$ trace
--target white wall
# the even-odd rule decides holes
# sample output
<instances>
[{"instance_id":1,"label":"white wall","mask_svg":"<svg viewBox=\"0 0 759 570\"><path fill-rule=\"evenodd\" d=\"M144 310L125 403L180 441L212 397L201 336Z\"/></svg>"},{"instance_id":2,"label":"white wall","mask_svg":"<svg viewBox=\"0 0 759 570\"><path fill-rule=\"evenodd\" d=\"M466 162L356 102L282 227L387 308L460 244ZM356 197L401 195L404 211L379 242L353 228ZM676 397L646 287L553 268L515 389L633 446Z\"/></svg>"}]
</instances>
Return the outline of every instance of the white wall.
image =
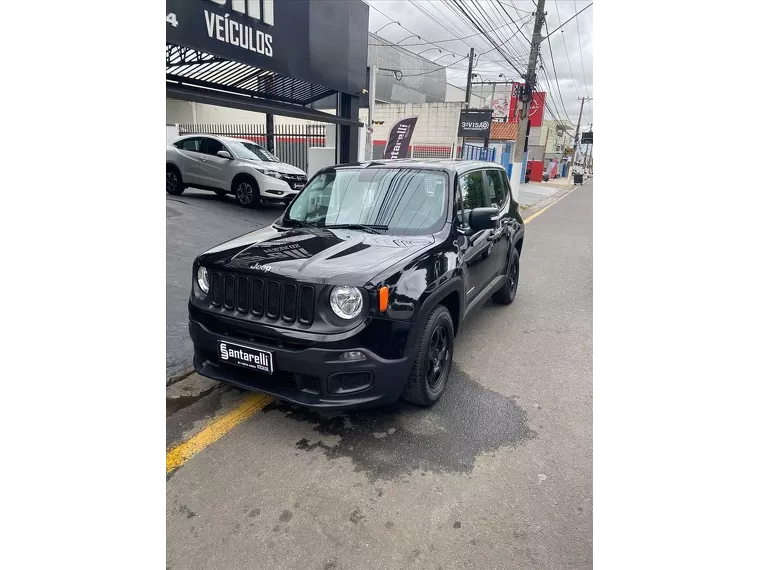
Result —
<instances>
[{"instance_id":1,"label":"white wall","mask_svg":"<svg viewBox=\"0 0 759 570\"><path fill-rule=\"evenodd\" d=\"M431 143L451 144L456 141L459 115L464 104L456 102L446 103L400 104L376 104L375 109L375 121L384 121L383 125L374 125L373 140L386 140L389 130L398 119L408 116L419 116L412 138L412 144Z\"/></svg>"},{"instance_id":2,"label":"white wall","mask_svg":"<svg viewBox=\"0 0 759 570\"><path fill-rule=\"evenodd\" d=\"M446 84L446 102L465 102L465 98L466 92L465 88L460 87L450 84ZM470 97L470 103L473 108L481 108L485 106L485 99L473 92Z\"/></svg>"},{"instance_id":3,"label":"white wall","mask_svg":"<svg viewBox=\"0 0 759 570\"><path fill-rule=\"evenodd\" d=\"M166 99L166 123L193 124L265 124L267 115L261 113L194 103L185 101ZM275 116L275 124L314 124L314 121L282 116ZM323 112L334 115L336 110L324 110Z\"/></svg>"}]
</instances>

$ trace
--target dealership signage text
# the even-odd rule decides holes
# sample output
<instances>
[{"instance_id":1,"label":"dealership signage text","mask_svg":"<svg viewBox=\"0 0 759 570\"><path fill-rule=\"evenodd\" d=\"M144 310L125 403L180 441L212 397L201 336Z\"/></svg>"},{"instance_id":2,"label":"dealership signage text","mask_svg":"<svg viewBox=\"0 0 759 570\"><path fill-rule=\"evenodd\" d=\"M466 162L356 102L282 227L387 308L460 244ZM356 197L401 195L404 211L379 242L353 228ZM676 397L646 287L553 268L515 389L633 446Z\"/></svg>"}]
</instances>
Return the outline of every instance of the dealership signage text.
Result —
<instances>
[{"instance_id":1,"label":"dealership signage text","mask_svg":"<svg viewBox=\"0 0 759 570\"><path fill-rule=\"evenodd\" d=\"M223 16L204 10L208 35L213 38L269 57L273 57L272 35L261 31L249 26L230 19L228 12ZM230 0L231 10L239 14L273 27L274 21L274 0ZM227 7L229 0L209 0L215 4Z\"/></svg>"}]
</instances>

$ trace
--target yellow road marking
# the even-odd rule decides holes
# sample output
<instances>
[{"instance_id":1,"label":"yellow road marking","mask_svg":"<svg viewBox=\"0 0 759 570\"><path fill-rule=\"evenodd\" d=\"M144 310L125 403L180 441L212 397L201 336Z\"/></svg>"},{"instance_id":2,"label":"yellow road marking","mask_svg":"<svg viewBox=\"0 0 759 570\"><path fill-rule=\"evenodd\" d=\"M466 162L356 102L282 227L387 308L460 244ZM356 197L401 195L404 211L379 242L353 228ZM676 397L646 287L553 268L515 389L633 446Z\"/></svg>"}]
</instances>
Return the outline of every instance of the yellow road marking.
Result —
<instances>
[{"instance_id":1,"label":"yellow road marking","mask_svg":"<svg viewBox=\"0 0 759 570\"><path fill-rule=\"evenodd\" d=\"M272 397L256 393L248 394L240 405L211 423L191 438L168 451L166 457L166 473L168 474L179 467L196 454L222 437L239 424L260 410L272 401Z\"/></svg>"},{"instance_id":2,"label":"yellow road marking","mask_svg":"<svg viewBox=\"0 0 759 570\"><path fill-rule=\"evenodd\" d=\"M557 203L576 190L580 186L575 186L575 187L555 201L549 204L537 212L528 217L524 222L526 224L538 216Z\"/></svg>"},{"instance_id":3,"label":"yellow road marking","mask_svg":"<svg viewBox=\"0 0 759 570\"><path fill-rule=\"evenodd\" d=\"M251 392L238 407L230 411L211 423L191 438L168 451L166 457L166 473L169 474L205 448L218 440L238 425L262 409L274 399L269 396ZM575 187L558 199L527 218L524 222L526 224L573 192L579 186Z\"/></svg>"}]
</instances>

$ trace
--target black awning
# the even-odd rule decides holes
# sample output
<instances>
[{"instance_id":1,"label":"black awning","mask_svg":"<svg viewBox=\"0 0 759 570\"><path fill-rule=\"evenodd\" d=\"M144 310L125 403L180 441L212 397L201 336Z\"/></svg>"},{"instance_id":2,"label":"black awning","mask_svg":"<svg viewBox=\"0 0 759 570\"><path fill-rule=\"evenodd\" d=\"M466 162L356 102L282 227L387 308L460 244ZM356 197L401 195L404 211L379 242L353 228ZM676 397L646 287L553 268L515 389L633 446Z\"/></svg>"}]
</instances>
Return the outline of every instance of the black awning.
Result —
<instances>
[{"instance_id":1,"label":"black awning","mask_svg":"<svg viewBox=\"0 0 759 570\"><path fill-rule=\"evenodd\" d=\"M280 74L185 47L166 43L166 88L167 97L208 104L329 122L338 124L361 126L360 122L343 119L337 116L312 109L305 106L332 95L337 92L326 87Z\"/></svg>"}]
</instances>

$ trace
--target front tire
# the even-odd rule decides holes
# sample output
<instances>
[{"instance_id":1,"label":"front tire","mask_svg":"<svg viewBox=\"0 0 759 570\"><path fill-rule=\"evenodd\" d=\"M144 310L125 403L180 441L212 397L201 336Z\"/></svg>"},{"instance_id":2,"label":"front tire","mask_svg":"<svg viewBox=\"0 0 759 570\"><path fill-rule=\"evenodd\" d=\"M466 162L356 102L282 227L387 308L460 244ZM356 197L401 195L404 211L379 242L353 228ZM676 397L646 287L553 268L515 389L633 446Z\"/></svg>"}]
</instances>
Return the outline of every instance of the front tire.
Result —
<instances>
[{"instance_id":1,"label":"front tire","mask_svg":"<svg viewBox=\"0 0 759 570\"><path fill-rule=\"evenodd\" d=\"M423 406L429 406L435 403L441 396L447 384L452 364L453 351L454 329L452 318L446 306L439 305L431 311L425 322L421 336L420 343L411 373L401 398L408 402Z\"/></svg>"},{"instance_id":2,"label":"front tire","mask_svg":"<svg viewBox=\"0 0 759 570\"><path fill-rule=\"evenodd\" d=\"M167 166L166 175L166 190L169 195L181 195L185 188L182 179L181 174L177 168L173 166Z\"/></svg>"},{"instance_id":3,"label":"front tire","mask_svg":"<svg viewBox=\"0 0 759 570\"><path fill-rule=\"evenodd\" d=\"M238 203L245 207L252 208L256 208L260 206L261 202L260 194L258 184L254 179L245 177L238 180L235 185L234 191Z\"/></svg>"},{"instance_id":4,"label":"front tire","mask_svg":"<svg viewBox=\"0 0 759 570\"><path fill-rule=\"evenodd\" d=\"M509 305L514 301L517 291L519 278L520 264L519 252L515 248L507 271L507 278L506 282L497 292L492 295L492 299L496 304Z\"/></svg>"}]
</instances>

